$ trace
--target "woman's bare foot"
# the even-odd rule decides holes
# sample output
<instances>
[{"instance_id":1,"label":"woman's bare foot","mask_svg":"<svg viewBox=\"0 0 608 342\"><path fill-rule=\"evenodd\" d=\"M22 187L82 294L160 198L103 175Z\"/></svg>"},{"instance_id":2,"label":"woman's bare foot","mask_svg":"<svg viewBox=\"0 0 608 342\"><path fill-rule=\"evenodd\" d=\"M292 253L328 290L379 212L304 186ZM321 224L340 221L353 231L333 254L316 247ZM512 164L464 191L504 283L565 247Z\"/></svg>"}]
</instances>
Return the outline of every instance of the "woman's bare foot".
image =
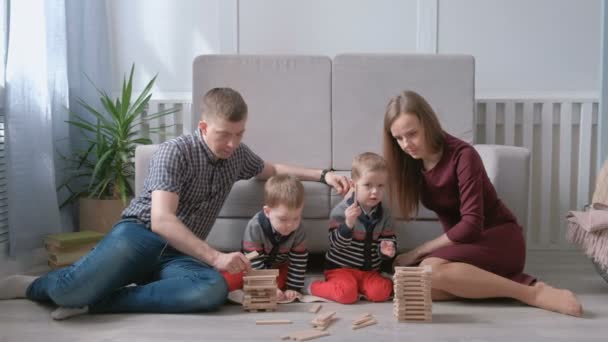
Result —
<instances>
[{"instance_id":1,"label":"woman's bare foot","mask_svg":"<svg viewBox=\"0 0 608 342\"><path fill-rule=\"evenodd\" d=\"M577 300L575 295L570 290L558 289L541 282L537 282L532 286L537 290L534 298L530 304L544 309L569 315L579 317L582 315L583 311L582 306Z\"/></svg>"}]
</instances>

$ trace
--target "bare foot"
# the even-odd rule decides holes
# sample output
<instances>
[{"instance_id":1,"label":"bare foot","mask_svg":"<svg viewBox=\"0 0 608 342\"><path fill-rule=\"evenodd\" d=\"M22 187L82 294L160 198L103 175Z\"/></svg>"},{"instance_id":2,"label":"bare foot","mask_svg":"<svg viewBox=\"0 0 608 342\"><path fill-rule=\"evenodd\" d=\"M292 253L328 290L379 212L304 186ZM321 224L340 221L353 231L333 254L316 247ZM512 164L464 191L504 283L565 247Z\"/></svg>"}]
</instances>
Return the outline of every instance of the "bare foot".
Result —
<instances>
[{"instance_id":1,"label":"bare foot","mask_svg":"<svg viewBox=\"0 0 608 342\"><path fill-rule=\"evenodd\" d=\"M536 294L533 300L530 304L544 309L569 315L579 317L582 315L583 311L582 306L577 300L575 295L570 290L558 289L541 282L536 282L533 287L536 289Z\"/></svg>"}]
</instances>

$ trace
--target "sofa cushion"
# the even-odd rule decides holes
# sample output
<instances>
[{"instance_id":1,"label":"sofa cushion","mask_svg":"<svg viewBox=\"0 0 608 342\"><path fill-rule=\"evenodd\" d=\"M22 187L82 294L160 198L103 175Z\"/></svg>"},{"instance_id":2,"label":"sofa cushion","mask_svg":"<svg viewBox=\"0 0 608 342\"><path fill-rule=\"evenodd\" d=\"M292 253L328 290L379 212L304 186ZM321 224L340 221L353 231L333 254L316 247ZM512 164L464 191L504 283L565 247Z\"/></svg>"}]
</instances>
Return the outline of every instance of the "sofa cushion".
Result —
<instances>
[{"instance_id":1,"label":"sofa cushion","mask_svg":"<svg viewBox=\"0 0 608 342\"><path fill-rule=\"evenodd\" d=\"M263 208L264 186L265 182L254 179L235 183L220 212L219 217L250 218ZM329 206L329 187L324 184L316 182L303 182L305 191L304 206L302 218L328 218L330 209Z\"/></svg>"},{"instance_id":2,"label":"sofa cushion","mask_svg":"<svg viewBox=\"0 0 608 342\"><path fill-rule=\"evenodd\" d=\"M333 61L332 80L332 139L333 169L349 170L353 156L358 153L366 151L381 153L382 145L383 119L386 106L390 98L403 90L415 90L428 100L440 118L443 128L451 134L469 142L473 142L474 96L474 60L472 56L448 55L379 55L345 54L336 56Z\"/></svg>"},{"instance_id":3,"label":"sofa cushion","mask_svg":"<svg viewBox=\"0 0 608 342\"><path fill-rule=\"evenodd\" d=\"M195 58L193 66L193 107L194 122L199 122L202 96L212 87L231 87L240 92L248 106L249 114L244 142L264 160L317 168L325 168L331 165L330 115L331 105L331 59L325 56L259 56L237 55L205 55Z\"/></svg>"}]
</instances>

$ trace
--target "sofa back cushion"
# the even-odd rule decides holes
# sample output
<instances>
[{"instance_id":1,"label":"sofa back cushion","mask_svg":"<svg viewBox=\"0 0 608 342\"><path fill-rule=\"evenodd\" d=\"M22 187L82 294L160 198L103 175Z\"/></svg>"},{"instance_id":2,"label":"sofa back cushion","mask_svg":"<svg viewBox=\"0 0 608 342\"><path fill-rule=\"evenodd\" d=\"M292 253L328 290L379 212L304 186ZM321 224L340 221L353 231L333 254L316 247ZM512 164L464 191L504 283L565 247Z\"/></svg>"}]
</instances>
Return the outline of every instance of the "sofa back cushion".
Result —
<instances>
[{"instance_id":1,"label":"sofa back cushion","mask_svg":"<svg viewBox=\"0 0 608 342\"><path fill-rule=\"evenodd\" d=\"M333 62L332 79L332 144L333 168L341 170L349 170L354 155L364 151L382 153L382 134L384 113L389 99L404 90L414 90L427 99L437 114L444 129L451 134L472 143L474 134L474 61L473 56L404 54L399 55L361 54L336 55Z\"/></svg>"},{"instance_id":2,"label":"sofa back cushion","mask_svg":"<svg viewBox=\"0 0 608 342\"><path fill-rule=\"evenodd\" d=\"M332 144L333 168L340 170L350 170L352 159L356 154L367 151L382 154L383 124L384 115L389 99L404 90L414 90L427 99L437 114L444 130L472 144L474 133L474 60L472 56L456 55L390 54L343 54L335 57L333 61L332 78ZM425 219L437 218L435 214L421 206L418 218Z\"/></svg>"}]
</instances>

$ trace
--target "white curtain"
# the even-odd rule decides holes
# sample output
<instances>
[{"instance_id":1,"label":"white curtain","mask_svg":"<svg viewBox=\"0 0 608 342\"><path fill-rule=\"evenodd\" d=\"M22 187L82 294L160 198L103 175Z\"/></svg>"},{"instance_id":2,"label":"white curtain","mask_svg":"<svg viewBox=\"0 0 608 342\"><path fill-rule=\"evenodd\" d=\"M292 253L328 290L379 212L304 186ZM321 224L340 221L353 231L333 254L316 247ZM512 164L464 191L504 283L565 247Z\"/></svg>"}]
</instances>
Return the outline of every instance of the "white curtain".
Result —
<instances>
[{"instance_id":1,"label":"white curtain","mask_svg":"<svg viewBox=\"0 0 608 342\"><path fill-rule=\"evenodd\" d=\"M9 254L14 257L30 254L33 249L41 247L44 235L73 229L71 211L59 212L58 205L65 194L57 194L56 188L64 178L64 165L59 153L66 155L70 153L73 132L66 122L71 97L79 96L86 99L80 89L89 88L80 82L82 72L86 71L95 83L104 88L110 83L109 57L104 63L92 57L87 49L93 48L94 53L104 49L99 58L108 57L107 26L104 0L84 1L64 1L15 0L10 1L6 74L6 96L5 101L6 115L8 164L7 168L8 194ZM84 36L92 31L88 27L94 27L99 36ZM73 80L77 87L69 87L68 79ZM102 80L96 79L101 75Z\"/></svg>"}]
</instances>

